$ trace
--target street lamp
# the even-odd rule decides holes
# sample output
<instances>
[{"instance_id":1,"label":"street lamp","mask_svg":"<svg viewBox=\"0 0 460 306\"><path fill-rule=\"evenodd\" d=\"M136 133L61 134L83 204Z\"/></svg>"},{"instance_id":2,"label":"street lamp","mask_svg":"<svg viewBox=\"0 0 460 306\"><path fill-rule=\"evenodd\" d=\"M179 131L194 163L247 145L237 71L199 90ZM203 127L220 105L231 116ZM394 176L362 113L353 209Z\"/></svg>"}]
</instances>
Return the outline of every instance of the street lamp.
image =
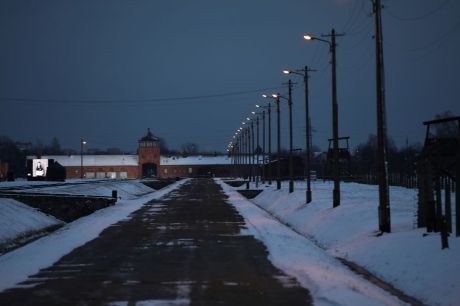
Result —
<instances>
[{"instance_id":1,"label":"street lamp","mask_svg":"<svg viewBox=\"0 0 460 306\"><path fill-rule=\"evenodd\" d=\"M334 181L333 200L333 207L336 207L340 205L340 180L339 159L339 155L338 140L339 136L338 129L338 106L337 101L336 78L336 41L335 43L336 36L342 36L345 34L336 34L334 29L332 29L330 34L320 36L325 37L331 37L330 41L325 39L314 37L310 35L304 35L304 40L317 40L328 44L330 48L331 57L332 75L332 100L333 134L333 163L334 167L333 174Z\"/></svg>"},{"instance_id":2,"label":"street lamp","mask_svg":"<svg viewBox=\"0 0 460 306\"><path fill-rule=\"evenodd\" d=\"M278 159L277 166L277 180L276 178L277 184L277 190L281 189L281 180L280 155L281 155L280 150L280 100L279 96L275 94L269 95L263 94L262 97L265 98L270 98L275 100L277 116L277 161Z\"/></svg>"},{"instance_id":3,"label":"street lamp","mask_svg":"<svg viewBox=\"0 0 460 306\"><path fill-rule=\"evenodd\" d=\"M253 111L252 113L253 115L257 115L257 164L259 171L258 171L262 179L262 182L264 185L265 181L265 174L263 165L261 170L260 165L260 161L259 152L262 157L262 161L266 160L265 159L265 110L261 111L263 112L257 112ZM259 127L259 116L262 115L262 149L261 153L260 150L259 134L260 136ZM256 107L258 107L257 104ZM261 164L264 165L264 163Z\"/></svg>"},{"instance_id":4,"label":"street lamp","mask_svg":"<svg viewBox=\"0 0 460 306\"><path fill-rule=\"evenodd\" d=\"M292 152L292 102L291 91L292 83L293 82L289 81L289 99L279 94L271 94L270 96L266 95L261 96L265 98L270 98L274 99L276 104L277 118L277 160L278 158L277 167L277 190L281 189L281 155L280 134L280 99L284 99L288 101L289 109L289 115L290 121L289 119L290 131L290 150L289 155L290 159L290 173L289 192L293 192L293 175Z\"/></svg>"},{"instance_id":5,"label":"street lamp","mask_svg":"<svg viewBox=\"0 0 460 306\"><path fill-rule=\"evenodd\" d=\"M82 180L84 176L83 173L83 146L87 144L87 141L82 138L80 140L80 155L81 159L80 172L80 176Z\"/></svg>"},{"instance_id":6,"label":"street lamp","mask_svg":"<svg viewBox=\"0 0 460 306\"><path fill-rule=\"evenodd\" d=\"M298 70L294 71L286 69L282 71L285 74L294 74L298 75L303 76L304 81L305 101L305 112L306 140L306 159L305 172L307 185L306 198L306 202L307 204L312 201L311 180L311 146L312 142L311 129L311 120L309 110L308 87L308 77L309 79L308 71L316 71L309 69L306 65L303 70Z\"/></svg>"},{"instance_id":7,"label":"street lamp","mask_svg":"<svg viewBox=\"0 0 460 306\"><path fill-rule=\"evenodd\" d=\"M260 108L267 109L268 115L268 154L269 164L271 160L271 110L272 106L269 102L268 105L261 106L256 104L256 108ZM271 166L269 166L268 169L268 175L269 183L271 186L272 182L272 177ZM264 168L265 170L265 135L264 137L264 147L263 151L264 155L263 160ZM264 173L264 178L265 176L265 171ZM265 131L265 126L264 129Z\"/></svg>"}]
</instances>

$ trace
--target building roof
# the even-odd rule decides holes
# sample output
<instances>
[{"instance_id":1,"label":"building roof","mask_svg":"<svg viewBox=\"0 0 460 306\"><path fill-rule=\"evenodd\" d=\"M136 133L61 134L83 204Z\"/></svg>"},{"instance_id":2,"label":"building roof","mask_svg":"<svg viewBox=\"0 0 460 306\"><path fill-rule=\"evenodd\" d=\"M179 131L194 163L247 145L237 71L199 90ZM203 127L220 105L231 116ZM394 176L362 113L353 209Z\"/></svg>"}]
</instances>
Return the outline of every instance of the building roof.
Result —
<instances>
[{"instance_id":1,"label":"building roof","mask_svg":"<svg viewBox=\"0 0 460 306\"><path fill-rule=\"evenodd\" d=\"M83 165L86 166L138 166L138 155L83 155ZM50 155L48 156L43 156L40 158L47 159L53 159L64 167L69 166L81 166L81 155ZM26 157L30 160L37 157L31 156Z\"/></svg>"},{"instance_id":2,"label":"building roof","mask_svg":"<svg viewBox=\"0 0 460 306\"><path fill-rule=\"evenodd\" d=\"M161 156L160 163L162 165L227 165L232 163L231 158L226 155L212 156L203 156L199 155L197 156L190 156L186 157L178 156Z\"/></svg>"},{"instance_id":3,"label":"building roof","mask_svg":"<svg viewBox=\"0 0 460 306\"><path fill-rule=\"evenodd\" d=\"M178 156L160 156L160 165L164 166L169 165L228 165L232 163L232 159L226 155L210 156L205 156L200 155L196 156L190 156L186 157ZM139 159L137 155L83 155L83 166L138 166ZM73 166L81 166L81 155L49 155L40 157L43 159L53 159L64 167ZM37 158L36 156L28 156L27 159L32 159Z\"/></svg>"},{"instance_id":4,"label":"building roof","mask_svg":"<svg viewBox=\"0 0 460 306\"><path fill-rule=\"evenodd\" d=\"M151 133L150 128L148 128L147 134L138 141L159 141L158 137L154 136L152 132Z\"/></svg>"}]
</instances>

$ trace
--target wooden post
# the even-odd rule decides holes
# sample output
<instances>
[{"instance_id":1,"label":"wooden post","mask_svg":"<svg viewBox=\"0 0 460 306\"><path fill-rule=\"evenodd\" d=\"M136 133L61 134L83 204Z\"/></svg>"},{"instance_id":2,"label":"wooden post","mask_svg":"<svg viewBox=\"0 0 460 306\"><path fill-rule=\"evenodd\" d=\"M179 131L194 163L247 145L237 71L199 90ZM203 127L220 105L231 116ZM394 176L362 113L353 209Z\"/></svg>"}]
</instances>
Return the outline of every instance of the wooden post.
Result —
<instances>
[{"instance_id":1,"label":"wooden post","mask_svg":"<svg viewBox=\"0 0 460 306\"><path fill-rule=\"evenodd\" d=\"M418 176L420 179L420 183L418 187L418 200L417 221L417 227L420 228L427 226L427 185L426 170L423 162L420 162L417 168Z\"/></svg>"},{"instance_id":2,"label":"wooden post","mask_svg":"<svg viewBox=\"0 0 460 306\"><path fill-rule=\"evenodd\" d=\"M433 185L432 187L433 182L432 175L430 169L428 169L426 175L424 184L426 189L425 190L425 196L426 212L425 214L426 218L426 222L427 232L431 232L436 229L435 228L435 204L433 192Z\"/></svg>"},{"instance_id":3,"label":"wooden post","mask_svg":"<svg viewBox=\"0 0 460 306\"><path fill-rule=\"evenodd\" d=\"M460 120L457 120L457 127L458 131L457 140L457 148L456 169L456 183L455 187L456 195L456 237L460 236L460 194L459 190L460 170Z\"/></svg>"},{"instance_id":4,"label":"wooden post","mask_svg":"<svg viewBox=\"0 0 460 306\"><path fill-rule=\"evenodd\" d=\"M442 216L441 219L441 235L442 249L449 248L448 241L447 224L445 216Z\"/></svg>"},{"instance_id":5,"label":"wooden post","mask_svg":"<svg viewBox=\"0 0 460 306\"><path fill-rule=\"evenodd\" d=\"M447 176L445 179L445 212L447 231L450 233L452 233L452 223L451 204L451 195L450 184L450 180Z\"/></svg>"},{"instance_id":6,"label":"wooden post","mask_svg":"<svg viewBox=\"0 0 460 306\"><path fill-rule=\"evenodd\" d=\"M435 182L436 201L435 210L435 226L434 231L436 232L441 231L442 223L442 205L441 184L441 180L439 174L440 173L436 173Z\"/></svg>"}]
</instances>

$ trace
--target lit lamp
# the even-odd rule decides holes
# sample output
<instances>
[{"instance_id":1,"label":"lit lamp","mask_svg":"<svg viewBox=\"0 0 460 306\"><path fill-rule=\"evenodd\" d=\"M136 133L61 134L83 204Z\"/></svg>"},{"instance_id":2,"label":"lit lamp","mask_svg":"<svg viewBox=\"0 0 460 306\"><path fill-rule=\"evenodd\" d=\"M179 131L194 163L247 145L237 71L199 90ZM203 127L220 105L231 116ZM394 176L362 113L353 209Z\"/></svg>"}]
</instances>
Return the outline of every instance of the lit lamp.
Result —
<instances>
[{"instance_id":1,"label":"lit lamp","mask_svg":"<svg viewBox=\"0 0 460 306\"><path fill-rule=\"evenodd\" d=\"M87 141L85 139L81 138L80 141L80 154L81 158L80 173L81 178L82 180L84 176L83 173L83 146L87 144Z\"/></svg>"},{"instance_id":2,"label":"lit lamp","mask_svg":"<svg viewBox=\"0 0 460 306\"><path fill-rule=\"evenodd\" d=\"M337 34L333 28L330 34L326 35L322 35L322 37L331 37L331 41L324 39L320 38L309 35L304 35L303 38L308 41L315 40L323 42L328 44L330 49L331 56L332 78L332 112L333 152L333 177L334 181L333 198L333 207L336 207L340 205L340 184L339 155L338 140L339 136L338 127L338 110L337 97L336 74L336 41L335 43L336 36L342 36L345 34Z\"/></svg>"},{"instance_id":3,"label":"lit lamp","mask_svg":"<svg viewBox=\"0 0 460 306\"><path fill-rule=\"evenodd\" d=\"M304 81L305 106L305 117L306 137L305 142L306 140L306 154L305 173L307 186L306 197L306 202L307 204L312 201L311 180L311 142L312 144L311 135L311 123L309 111L308 86L308 77L309 79L308 71L314 71L305 66L303 70L294 70L296 71L286 69L282 72L287 75L294 74L302 76ZM306 35L303 37L308 40L312 40L312 36Z\"/></svg>"}]
</instances>

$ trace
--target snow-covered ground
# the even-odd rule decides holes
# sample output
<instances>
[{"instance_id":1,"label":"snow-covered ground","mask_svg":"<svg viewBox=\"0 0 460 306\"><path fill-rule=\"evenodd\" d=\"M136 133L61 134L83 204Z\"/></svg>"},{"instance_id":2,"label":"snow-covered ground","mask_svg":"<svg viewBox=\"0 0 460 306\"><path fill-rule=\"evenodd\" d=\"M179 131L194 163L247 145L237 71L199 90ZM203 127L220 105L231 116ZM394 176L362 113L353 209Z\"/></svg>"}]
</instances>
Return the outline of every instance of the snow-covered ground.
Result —
<instances>
[{"instance_id":1,"label":"snow-covered ground","mask_svg":"<svg viewBox=\"0 0 460 306\"><path fill-rule=\"evenodd\" d=\"M52 226L63 224L63 222L51 216L42 213L38 210L11 199L5 198L0 198L0 247L6 247L11 243L19 239L34 235ZM113 190L117 190L119 200L133 199L146 194L153 192L153 189L136 180L122 181L109 180L100 182L88 182L84 184L55 186L37 188L33 188L38 182L31 182L23 181L23 185L18 182L17 186L30 186L31 188L21 192L27 192L53 194L84 195L95 196L111 196ZM0 187L12 185L10 182L1 182Z\"/></svg>"},{"instance_id":2,"label":"snow-covered ground","mask_svg":"<svg viewBox=\"0 0 460 306\"><path fill-rule=\"evenodd\" d=\"M48 228L65 223L53 217L40 212L40 211L15 200L7 198L0 198L0 222L1 226L0 235L0 246L8 246L17 240L23 238L25 239L29 236L42 231Z\"/></svg>"},{"instance_id":3,"label":"snow-covered ground","mask_svg":"<svg viewBox=\"0 0 460 306\"><path fill-rule=\"evenodd\" d=\"M138 180L106 180L97 182L85 184L79 184L56 186L27 189L22 192L41 193L49 193L56 194L77 195L104 196L112 196L112 190L117 190L118 198L125 199L132 199L155 190L143 184Z\"/></svg>"},{"instance_id":4,"label":"snow-covered ground","mask_svg":"<svg viewBox=\"0 0 460 306\"><path fill-rule=\"evenodd\" d=\"M344 267L335 257L341 257L357 263L397 288L429 305L460 305L460 238L450 237L450 249L442 250L439 234L424 236L424 229L416 229L414 215L417 198L416 190L394 187L390 191L391 203L392 233L376 238L378 190L376 186L342 182L342 205L332 209L332 183L315 181L313 185L313 202L305 206L305 184L297 181L295 193L289 194L285 182L281 191L276 191L275 186L261 185L264 191L253 200L248 201L228 185L221 183L231 202L245 218L248 226L247 232L264 242L275 265L297 278L301 284L310 290L317 305L401 305L402 302ZM43 268L51 265L64 255L98 236L103 229L125 218L148 201L162 196L186 181L181 181L156 192L136 181L108 181L102 183L41 188L33 191L110 196L113 189L117 189L121 198L116 205L99 211L70 223L49 235L8 253L0 257L0 275L9 275L0 279L0 291L13 286ZM0 199L1 239L8 239L20 232L39 229L57 221L13 200ZM281 224L265 211L267 211L302 235ZM5 231L13 222L16 234Z\"/></svg>"},{"instance_id":5,"label":"snow-covered ground","mask_svg":"<svg viewBox=\"0 0 460 306\"><path fill-rule=\"evenodd\" d=\"M440 234L424 236L425 230L415 228L415 213L417 198L416 190L392 186L390 190L392 233L377 237L378 221L377 217L378 195L378 186L349 183L341 183L341 206L332 209L332 183L316 181L313 185L313 202L305 206L305 196L306 188L304 182L296 182L294 193L289 195L286 182L280 191L276 191L275 184L258 186L265 190L250 202L234 191L245 187L234 188L222 183L223 188L230 195L230 200L239 210L248 222L250 231L264 241L270 252L271 258L275 264L296 276L300 282L312 290L317 302L328 305L333 296L342 296L341 305L351 291L363 292L363 285L352 278L342 278L343 273L336 276L328 270L337 263L330 263L330 257L341 257L361 265L382 279L392 284L397 288L429 305L460 305L460 239L453 236L449 239L450 249L441 250ZM304 241L304 251L300 242L292 242L295 238L283 238L285 234L268 235L267 231L272 221L254 208L251 202L255 203L309 239ZM299 243L298 251L303 255L295 256L295 243ZM360 303L358 299L354 305L375 305L372 303ZM313 241L319 248L310 248ZM384 304L394 305L383 300L378 300ZM322 250L324 262L320 259ZM342 285L338 278L344 280Z\"/></svg>"},{"instance_id":6,"label":"snow-covered ground","mask_svg":"<svg viewBox=\"0 0 460 306\"><path fill-rule=\"evenodd\" d=\"M127 218L130 213L142 207L143 204L151 200L160 198L167 193L188 180L182 180L157 191L135 197L128 196L120 200L113 206L99 210L92 214L81 218L65 225L58 230L50 234L24 246L1 256L0 257L0 275L9 277L0 277L0 291L14 286L28 276L36 273L41 269L49 266L74 249L95 238L107 227L123 219ZM126 187L123 191L137 192L139 186L136 187L135 181L131 181L133 188ZM78 190L81 192L92 194L90 191Z\"/></svg>"}]
</instances>

